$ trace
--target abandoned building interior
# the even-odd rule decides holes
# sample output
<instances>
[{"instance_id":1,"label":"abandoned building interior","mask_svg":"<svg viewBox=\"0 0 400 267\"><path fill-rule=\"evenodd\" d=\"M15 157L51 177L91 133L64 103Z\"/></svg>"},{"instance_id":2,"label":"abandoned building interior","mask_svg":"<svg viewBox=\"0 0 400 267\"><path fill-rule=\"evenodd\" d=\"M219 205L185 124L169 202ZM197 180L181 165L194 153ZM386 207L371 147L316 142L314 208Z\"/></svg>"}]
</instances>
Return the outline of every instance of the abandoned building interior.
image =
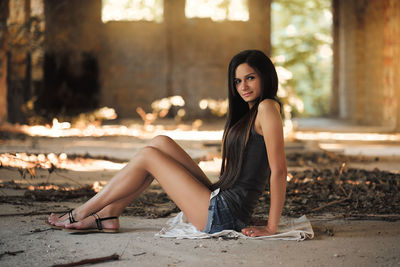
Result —
<instances>
[{"instance_id":1,"label":"abandoned building interior","mask_svg":"<svg viewBox=\"0 0 400 267\"><path fill-rule=\"evenodd\" d=\"M15 0L1 0L0 20L0 122L27 123L27 111L30 102L37 114L78 113L105 106L114 108L120 117L137 117L136 108L140 106L148 110L155 99L177 95L181 96L186 104L186 114L189 119L208 115L197 106L203 98L226 99L226 65L232 55L243 49L259 49L271 56L271 0L248 0L248 21L214 21L209 18L188 18L185 14L185 0L160 1L162 10L159 21L102 21L102 0L77 1ZM400 130L400 28L399 2L390 0L350 1L332 0L333 67L330 104L330 116L361 125L381 126L390 131Z\"/></svg>"}]
</instances>

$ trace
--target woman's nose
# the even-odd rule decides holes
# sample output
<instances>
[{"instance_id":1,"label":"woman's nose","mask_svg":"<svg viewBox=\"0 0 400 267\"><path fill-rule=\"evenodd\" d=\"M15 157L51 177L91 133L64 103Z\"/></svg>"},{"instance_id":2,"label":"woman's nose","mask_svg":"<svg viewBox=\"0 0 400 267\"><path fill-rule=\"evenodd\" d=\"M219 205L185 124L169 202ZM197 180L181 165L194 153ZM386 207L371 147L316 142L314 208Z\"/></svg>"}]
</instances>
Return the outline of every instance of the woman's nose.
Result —
<instances>
[{"instance_id":1,"label":"woman's nose","mask_svg":"<svg viewBox=\"0 0 400 267\"><path fill-rule=\"evenodd\" d=\"M242 83L241 82L239 88L242 92L242 90L246 90L247 88L247 84L244 80Z\"/></svg>"}]
</instances>

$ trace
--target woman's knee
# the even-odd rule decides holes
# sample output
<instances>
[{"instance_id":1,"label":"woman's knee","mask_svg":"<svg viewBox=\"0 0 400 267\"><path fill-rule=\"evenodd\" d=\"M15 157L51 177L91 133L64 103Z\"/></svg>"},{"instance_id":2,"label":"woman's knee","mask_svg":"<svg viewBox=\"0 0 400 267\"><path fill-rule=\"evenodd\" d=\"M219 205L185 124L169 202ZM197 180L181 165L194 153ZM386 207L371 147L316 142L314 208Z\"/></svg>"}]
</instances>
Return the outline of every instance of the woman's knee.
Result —
<instances>
[{"instance_id":1,"label":"woman's knee","mask_svg":"<svg viewBox=\"0 0 400 267\"><path fill-rule=\"evenodd\" d=\"M144 157L144 158L154 156L155 154L160 152L158 148L157 148L153 146L149 145L144 147L139 151L138 155Z\"/></svg>"},{"instance_id":2,"label":"woman's knee","mask_svg":"<svg viewBox=\"0 0 400 267\"><path fill-rule=\"evenodd\" d=\"M163 156L165 156L164 152L157 148L152 146L144 146L138 153L134 161L138 164L144 169L148 171L156 165L157 165L157 162L161 162L165 157Z\"/></svg>"},{"instance_id":3,"label":"woman's knee","mask_svg":"<svg viewBox=\"0 0 400 267\"><path fill-rule=\"evenodd\" d=\"M173 141L170 137L163 135L159 135L155 137L151 140L149 146L156 147L164 147Z\"/></svg>"}]
</instances>

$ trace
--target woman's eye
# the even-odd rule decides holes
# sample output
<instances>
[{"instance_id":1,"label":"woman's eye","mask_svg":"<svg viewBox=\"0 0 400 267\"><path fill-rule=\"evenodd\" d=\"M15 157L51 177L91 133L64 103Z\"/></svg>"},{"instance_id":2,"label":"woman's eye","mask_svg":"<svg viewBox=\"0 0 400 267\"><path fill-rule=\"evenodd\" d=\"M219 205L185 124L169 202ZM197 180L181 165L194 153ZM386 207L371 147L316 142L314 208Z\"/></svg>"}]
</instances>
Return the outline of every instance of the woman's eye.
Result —
<instances>
[{"instance_id":1,"label":"woman's eye","mask_svg":"<svg viewBox=\"0 0 400 267\"><path fill-rule=\"evenodd\" d=\"M234 83L237 84L238 84L242 81L239 79L235 79Z\"/></svg>"},{"instance_id":2,"label":"woman's eye","mask_svg":"<svg viewBox=\"0 0 400 267\"><path fill-rule=\"evenodd\" d=\"M248 80L252 80L256 78L253 76L248 76L247 78Z\"/></svg>"}]
</instances>

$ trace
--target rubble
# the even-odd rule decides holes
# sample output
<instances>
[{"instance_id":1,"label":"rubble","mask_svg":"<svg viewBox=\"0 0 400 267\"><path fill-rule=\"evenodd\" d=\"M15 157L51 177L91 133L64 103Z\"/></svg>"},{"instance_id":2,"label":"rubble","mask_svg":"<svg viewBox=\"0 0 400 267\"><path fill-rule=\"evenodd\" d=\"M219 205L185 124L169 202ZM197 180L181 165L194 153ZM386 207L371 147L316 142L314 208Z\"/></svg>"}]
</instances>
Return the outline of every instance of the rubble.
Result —
<instances>
[{"instance_id":1,"label":"rubble","mask_svg":"<svg viewBox=\"0 0 400 267\"><path fill-rule=\"evenodd\" d=\"M376 169L371 171L350 168L344 170L340 176L340 168L333 169L324 169L320 170L316 169L301 171L293 171L289 174L291 178L287 185L287 195L285 205L283 209L283 215L294 217L305 214L310 215L325 213L330 213L347 217L365 215L393 214L400 215L400 175ZM269 206L269 191L261 198L255 212L255 217L264 217ZM326 205L330 203L336 203L332 205Z\"/></svg>"}]
</instances>

